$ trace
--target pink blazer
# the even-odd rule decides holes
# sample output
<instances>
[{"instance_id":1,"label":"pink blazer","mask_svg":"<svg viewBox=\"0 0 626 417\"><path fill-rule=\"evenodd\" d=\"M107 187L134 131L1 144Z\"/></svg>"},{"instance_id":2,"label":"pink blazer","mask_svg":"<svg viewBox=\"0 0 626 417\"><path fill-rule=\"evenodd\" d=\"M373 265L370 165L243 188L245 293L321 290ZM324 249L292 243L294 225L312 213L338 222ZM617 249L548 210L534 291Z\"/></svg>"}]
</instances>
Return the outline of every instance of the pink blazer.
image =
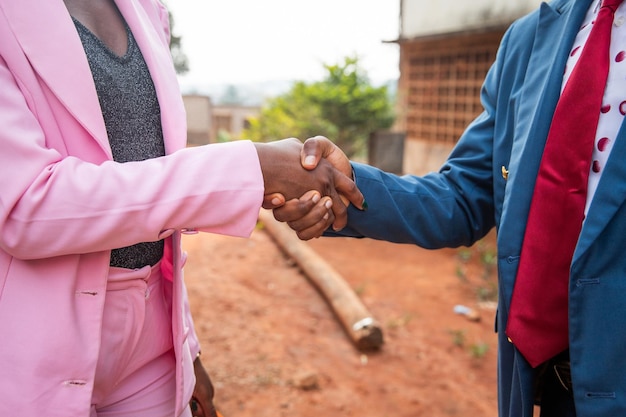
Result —
<instances>
[{"instance_id":1,"label":"pink blazer","mask_svg":"<svg viewBox=\"0 0 626 417\"><path fill-rule=\"evenodd\" d=\"M194 382L191 358L198 349L189 320L185 318L186 302L182 273L183 257L180 246L180 233L192 229L246 237L254 228L263 195L263 179L255 149L248 141L186 149L185 113L168 49L169 34L167 12L157 0L116 0L119 8L135 36L152 75L161 108L166 157L123 164L113 163L95 88L81 42L62 0L0 0L0 416L88 416L97 358L110 249L138 242L167 238L164 272L172 279L174 340L177 359L177 416L190 398Z\"/></svg>"}]
</instances>

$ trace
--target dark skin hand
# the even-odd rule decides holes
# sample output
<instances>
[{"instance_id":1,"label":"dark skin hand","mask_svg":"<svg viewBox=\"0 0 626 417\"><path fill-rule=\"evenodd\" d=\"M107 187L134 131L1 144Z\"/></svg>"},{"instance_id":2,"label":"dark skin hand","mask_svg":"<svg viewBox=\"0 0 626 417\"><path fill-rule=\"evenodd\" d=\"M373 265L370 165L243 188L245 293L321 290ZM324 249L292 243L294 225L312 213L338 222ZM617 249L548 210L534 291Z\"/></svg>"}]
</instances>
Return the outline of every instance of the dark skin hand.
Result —
<instances>
[{"instance_id":1,"label":"dark skin hand","mask_svg":"<svg viewBox=\"0 0 626 417\"><path fill-rule=\"evenodd\" d=\"M269 208L275 208L281 206L285 207L285 212L274 212L274 217L278 220L287 223L296 233L301 240L308 240L319 237L323 234L323 232L333 225L335 218L332 209L332 200L328 197L321 197L319 193L313 190L306 193L302 197L284 202L281 195L266 196L264 207ZM289 218L294 218L294 221L286 220ZM285 216L283 220L281 214Z\"/></svg>"},{"instance_id":2,"label":"dark skin hand","mask_svg":"<svg viewBox=\"0 0 626 417\"><path fill-rule=\"evenodd\" d=\"M332 225L335 230L339 230L333 218L333 213L328 210L328 203L326 198L321 198L312 191L299 197L285 201L285 197L278 193L266 195L263 207L273 209L274 216L278 221L285 222L295 231L301 240L307 240L318 237ZM301 164L306 169L313 169L321 162L328 162L341 172L352 181L352 168L349 160L340 148L325 137L317 136L305 141L301 154ZM364 200L360 200L360 204L355 206L364 211L367 206ZM342 203L349 204L348 200L341 194ZM345 221L341 226L345 226Z\"/></svg>"},{"instance_id":3,"label":"dark skin hand","mask_svg":"<svg viewBox=\"0 0 626 417\"><path fill-rule=\"evenodd\" d=\"M214 388L209 376L201 362L200 357L197 357L194 362L194 370L196 381L193 394L190 403L190 407L193 417L219 417L213 403L214 392Z\"/></svg>"},{"instance_id":4,"label":"dark skin hand","mask_svg":"<svg viewBox=\"0 0 626 417\"><path fill-rule=\"evenodd\" d=\"M296 139L287 139L279 141L264 143L255 143L264 179L266 196L263 207L272 208L284 201L297 199L311 191L317 191L321 197L329 197L332 202L332 212L334 216L332 223L335 229L342 229L347 222L347 209L346 204L351 203L361 209L363 205L363 197L351 178L342 171L338 169L327 159L321 158L317 161L312 161L311 166L305 169L302 165L302 143ZM328 211L327 200L322 199L317 201ZM331 155L330 151L325 153Z\"/></svg>"}]
</instances>

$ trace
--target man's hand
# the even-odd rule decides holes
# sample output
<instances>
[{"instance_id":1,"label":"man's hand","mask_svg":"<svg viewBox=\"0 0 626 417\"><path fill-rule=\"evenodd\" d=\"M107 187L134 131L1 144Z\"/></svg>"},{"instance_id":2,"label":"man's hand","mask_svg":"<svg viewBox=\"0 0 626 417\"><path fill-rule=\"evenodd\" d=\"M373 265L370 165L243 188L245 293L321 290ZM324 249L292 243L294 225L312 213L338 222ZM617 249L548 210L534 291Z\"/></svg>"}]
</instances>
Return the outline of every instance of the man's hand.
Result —
<instances>
[{"instance_id":1,"label":"man's hand","mask_svg":"<svg viewBox=\"0 0 626 417\"><path fill-rule=\"evenodd\" d=\"M218 417L218 414L213 404L214 390L212 383L208 374L203 366L199 357L197 357L194 362L194 371L196 379L196 382L190 404L193 417Z\"/></svg>"},{"instance_id":2,"label":"man's hand","mask_svg":"<svg viewBox=\"0 0 626 417\"><path fill-rule=\"evenodd\" d=\"M271 200L275 200L276 203L298 198L312 190L318 191L321 196L330 197L332 204L332 211L334 216L333 227L337 229L343 228L347 222L347 211L346 204L350 202L361 209L363 202L363 197L351 178L335 167L325 159L310 161L317 165L304 169L302 163L303 145L298 139L286 139L280 141L255 144L258 153L265 184L266 195L274 195L268 204L267 197L264 203L264 207L275 207ZM277 193L282 195L281 199L276 198ZM342 201L341 195L346 199Z\"/></svg>"},{"instance_id":3,"label":"man's hand","mask_svg":"<svg viewBox=\"0 0 626 417\"><path fill-rule=\"evenodd\" d=\"M332 165L346 176L352 179L352 168L349 159L341 149L326 137L322 136L316 136L305 140L301 155L301 164L306 169L314 169L322 158L327 160ZM361 209L361 205L355 204L355 206Z\"/></svg>"},{"instance_id":4,"label":"man's hand","mask_svg":"<svg viewBox=\"0 0 626 417\"><path fill-rule=\"evenodd\" d=\"M334 220L332 211L328 210L333 202L320 199L319 195L308 193L299 198L286 201L280 193L266 194L263 207L273 209L274 216L278 221L285 222L295 231L300 239L307 240L321 236L331 223L336 231L345 226L345 222L339 223ZM352 179L352 168L349 160L340 148L323 136L316 136L305 141L300 157L302 166L308 170L315 169L320 162L328 162L341 172L345 176ZM367 205L363 198L355 206L364 211ZM343 204L349 204L348 199L340 195Z\"/></svg>"}]
</instances>

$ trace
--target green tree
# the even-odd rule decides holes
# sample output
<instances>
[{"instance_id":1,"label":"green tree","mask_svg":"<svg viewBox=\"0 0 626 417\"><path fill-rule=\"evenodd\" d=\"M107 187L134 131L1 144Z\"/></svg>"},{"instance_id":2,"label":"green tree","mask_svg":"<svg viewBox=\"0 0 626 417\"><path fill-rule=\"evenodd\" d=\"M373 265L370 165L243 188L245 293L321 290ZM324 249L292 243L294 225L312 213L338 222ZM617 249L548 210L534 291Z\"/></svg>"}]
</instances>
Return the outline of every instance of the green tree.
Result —
<instances>
[{"instance_id":1,"label":"green tree","mask_svg":"<svg viewBox=\"0 0 626 417\"><path fill-rule=\"evenodd\" d=\"M181 36L176 35L174 31L174 20L173 16L171 12L168 7L168 14L170 29L170 50L176 72L181 75L187 73L189 70L189 64L188 59L182 48L181 40Z\"/></svg>"},{"instance_id":2,"label":"green tree","mask_svg":"<svg viewBox=\"0 0 626 417\"><path fill-rule=\"evenodd\" d=\"M372 86L367 76L359 66L357 58L348 57L340 64L324 66L328 73L322 81L310 83L298 82L285 94L270 100L262 110L258 118L251 120L250 128L245 132L245 136L251 139L261 141L273 140L289 136L293 136L303 139L316 135L323 135L332 140L350 156L359 156L365 153L368 138L371 132L390 127L393 122L392 108L386 86L378 87Z\"/></svg>"}]
</instances>

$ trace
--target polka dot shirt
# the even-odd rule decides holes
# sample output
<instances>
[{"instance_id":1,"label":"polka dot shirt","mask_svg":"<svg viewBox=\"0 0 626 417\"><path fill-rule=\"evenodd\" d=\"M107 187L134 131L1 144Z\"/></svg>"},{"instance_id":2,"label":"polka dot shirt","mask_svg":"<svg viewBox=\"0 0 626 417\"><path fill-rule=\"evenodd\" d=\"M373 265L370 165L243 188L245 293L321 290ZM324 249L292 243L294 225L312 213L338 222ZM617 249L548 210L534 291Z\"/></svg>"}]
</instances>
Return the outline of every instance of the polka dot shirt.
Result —
<instances>
[{"instance_id":1,"label":"polka dot shirt","mask_svg":"<svg viewBox=\"0 0 626 417\"><path fill-rule=\"evenodd\" d=\"M616 10L612 29L610 53L610 62L609 73L597 130L592 157L588 187L587 200L585 210L586 214L594 195L623 119L626 112L626 74L626 1ZM563 80L562 89L565 85L572 71L578 60L587 40L602 0L594 0L589 9L573 45L566 67Z\"/></svg>"}]
</instances>

